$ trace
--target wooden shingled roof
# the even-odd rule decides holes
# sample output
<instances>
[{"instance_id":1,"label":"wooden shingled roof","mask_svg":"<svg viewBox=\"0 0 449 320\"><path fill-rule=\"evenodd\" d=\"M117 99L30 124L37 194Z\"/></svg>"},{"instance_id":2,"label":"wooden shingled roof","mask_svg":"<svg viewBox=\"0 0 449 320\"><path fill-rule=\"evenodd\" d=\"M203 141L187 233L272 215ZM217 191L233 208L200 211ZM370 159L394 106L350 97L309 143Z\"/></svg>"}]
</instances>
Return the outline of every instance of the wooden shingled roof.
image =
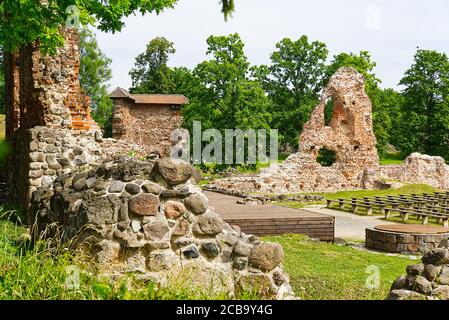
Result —
<instances>
[{"instance_id":1,"label":"wooden shingled roof","mask_svg":"<svg viewBox=\"0 0 449 320\"><path fill-rule=\"evenodd\" d=\"M109 97L113 99L116 98L125 98L133 100L137 104L151 104L172 105L183 105L189 103L189 101L184 95L178 94L132 94L122 88L118 87L110 93Z\"/></svg>"}]
</instances>

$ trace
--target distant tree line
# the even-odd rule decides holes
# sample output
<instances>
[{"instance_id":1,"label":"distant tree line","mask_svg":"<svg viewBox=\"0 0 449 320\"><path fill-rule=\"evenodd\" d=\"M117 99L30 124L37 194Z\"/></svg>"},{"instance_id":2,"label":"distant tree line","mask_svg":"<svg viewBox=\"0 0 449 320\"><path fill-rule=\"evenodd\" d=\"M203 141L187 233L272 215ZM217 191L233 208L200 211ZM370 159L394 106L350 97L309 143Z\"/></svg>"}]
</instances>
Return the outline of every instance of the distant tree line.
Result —
<instances>
[{"instance_id":1,"label":"distant tree line","mask_svg":"<svg viewBox=\"0 0 449 320\"><path fill-rule=\"evenodd\" d=\"M367 92L373 104L373 121L379 155L384 157L390 144L405 154L416 152L442 156L449 161L449 60L446 54L434 51L418 49L411 65L400 81L401 91L379 88L381 81L374 73L375 64L367 50L356 53L341 53L330 58L326 44L318 41L310 41L305 35L296 40L286 38L277 43L268 65L253 66L249 63L244 51L244 44L238 33L225 36L210 36L207 40L207 54L211 59L202 62L192 69L168 66L170 55L175 53L174 43L162 37L155 38L148 43L145 51L136 57L134 66L130 72L132 80L131 93L180 93L189 98L190 103L183 108L184 126L190 130L194 120L202 121L202 129L215 128L221 129L230 128L273 128L279 130L282 149L287 153L296 151L298 147L298 138L313 109L319 102L321 91L335 71L342 66L351 66L357 69L365 78ZM94 119L111 135L112 104L107 95L107 84L111 77L110 60L99 49L94 33L84 28L81 32L81 54L80 77L81 85L91 98ZM0 60L0 99L4 93L3 64ZM4 111L3 105L0 105L0 112Z\"/></svg>"},{"instance_id":2,"label":"distant tree line","mask_svg":"<svg viewBox=\"0 0 449 320\"><path fill-rule=\"evenodd\" d=\"M305 35L296 40L286 38L277 43L275 51L270 55L270 65L251 66L244 52L244 44L238 33L227 36L210 36L207 40L209 60L200 63L191 70L184 67L168 67L169 56L175 53L174 44L163 37L155 38L149 42L144 52L137 56L134 67L130 72L132 83L131 91L135 93L180 93L189 98L190 104L183 108L184 126L190 129L194 120L202 121L203 128L272 128L279 129L281 145L286 152L295 152L298 147L298 138L313 109L319 102L321 91L338 68L345 66L353 67L365 76L366 90L372 102L374 131L378 142L377 148L380 156L384 156L390 144L405 154L416 152L442 156L449 161L449 60L446 54L434 51L418 49L413 62L399 83L403 88L400 92L390 88L384 89L379 87L381 81L374 72L376 64L366 50L357 53L341 53L332 57L327 64L329 51L324 43L310 40Z\"/></svg>"}]
</instances>

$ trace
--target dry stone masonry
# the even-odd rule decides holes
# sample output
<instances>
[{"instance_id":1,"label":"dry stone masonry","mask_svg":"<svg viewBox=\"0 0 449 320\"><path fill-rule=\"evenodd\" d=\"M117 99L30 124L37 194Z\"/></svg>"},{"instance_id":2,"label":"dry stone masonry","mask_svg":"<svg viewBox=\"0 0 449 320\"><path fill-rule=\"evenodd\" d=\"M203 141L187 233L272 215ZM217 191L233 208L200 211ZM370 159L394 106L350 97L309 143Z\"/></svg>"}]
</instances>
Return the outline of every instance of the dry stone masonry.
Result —
<instances>
[{"instance_id":1,"label":"dry stone masonry","mask_svg":"<svg viewBox=\"0 0 449 320\"><path fill-rule=\"evenodd\" d=\"M399 277L393 284L390 292L387 298L389 300L449 300L449 260L448 239L441 241L439 248L433 249L422 257L422 263L411 265L406 268L407 275Z\"/></svg>"},{"instance_id":2,"label":"dry stone masonry","mask_svg":"<svg viewBox=\"0 0 449 320\"><path fill-rule=\"evenodd\" d=\"M320 104L314 110L309 121L305 125L299 140L300 147L299 152L291 155L282 164L274 164L262 170L258 176L247 176L233 177L217 180L208 187L219 189L238 190L246 192L256 192L282 194L306 192L331 192L345 190L374 189L383 187L385 180L396 180L413 183L424 183L442 189L449 189L449 166L445 164L443 158L417 154L411 154L402 165L380 166L376 148L376 139L373 132L372 117L372 106L369 98L365 91L364 77L353 68L340 68L331 78L323 93ZM323 148L335 152L336 160L331 166L322 166L317 160L319 153ZM325 109L331 100L333 107L332 117L328 125L325 120Z\"/></svg>"},{"instance_id":3,"label":"dry stone masonry","mask_svg":"<svg viewBox=\"0 0 449 320\"><path fill-rule=\"evenodd\" d=\"M232 297L244 292L256 291L265 298L285 299L293 295L288 278L282 269L283 251L279 244L261 242L258 237L246 235L236 226L231 226L224 222L217 213L208 208L208 201L196 184L191 165L185 162L168 158L148 162L125 158L118 158L86 171L79 169L58 176L50 185L40 186L32 195L32 208L37 220L38 232L35 236L45 234L49 236L61 235L64 241L73 241L77 248L84 248L95 260L104 272L113 274L134 273L140 277L162 283L182 277L205 290L211 288L225 293Z\"/></svg>"}]
</instances>

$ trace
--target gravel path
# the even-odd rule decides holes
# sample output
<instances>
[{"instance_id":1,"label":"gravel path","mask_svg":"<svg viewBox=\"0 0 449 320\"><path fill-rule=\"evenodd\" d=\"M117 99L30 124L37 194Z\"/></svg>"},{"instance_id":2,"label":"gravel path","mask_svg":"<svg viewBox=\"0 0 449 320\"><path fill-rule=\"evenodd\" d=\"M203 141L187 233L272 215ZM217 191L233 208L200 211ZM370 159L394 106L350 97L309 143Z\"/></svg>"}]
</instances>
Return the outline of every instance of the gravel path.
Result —
<instances>
[{"instance_id":1,"label":"gravel path","mask_svg":"<svg viewBox=\"0 0 449 320\"><path fill-rule=\"evenodd\" d=\"M339 238L348 239L352 239L365 240L365 228L372 228L379 225L394 224L393 222L382 220L382 216L360 216L355 214L324 208L326 207L309 207L303 209L305 210L317 213L334 216L335 218L335 237Z\"/></svg>"}]
</instances>

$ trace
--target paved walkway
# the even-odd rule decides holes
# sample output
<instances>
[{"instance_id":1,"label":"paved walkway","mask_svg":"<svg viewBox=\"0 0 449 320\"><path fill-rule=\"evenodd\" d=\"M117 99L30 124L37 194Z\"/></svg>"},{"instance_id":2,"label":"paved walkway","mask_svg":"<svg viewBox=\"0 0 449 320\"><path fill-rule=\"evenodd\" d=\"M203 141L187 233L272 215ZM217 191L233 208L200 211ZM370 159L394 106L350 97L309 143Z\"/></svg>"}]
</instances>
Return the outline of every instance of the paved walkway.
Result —
<instances>
[{"instance_id":1,"label":"paved walkway","mask_svg":"<svg viewBox=\"0 0 449 320\"><path fill-rule=\"evenodd\" d=\"M304 210L317 213L334 216L335 218L335 237L339 238L348 239L352 239L365 240L365 228L372 228L379 225L396 224L393 222L382 220L382 216L361 216L354 214L325 208L321 207L310 207L308 208L304 208Z\"/></svg>"}]
</instances>

